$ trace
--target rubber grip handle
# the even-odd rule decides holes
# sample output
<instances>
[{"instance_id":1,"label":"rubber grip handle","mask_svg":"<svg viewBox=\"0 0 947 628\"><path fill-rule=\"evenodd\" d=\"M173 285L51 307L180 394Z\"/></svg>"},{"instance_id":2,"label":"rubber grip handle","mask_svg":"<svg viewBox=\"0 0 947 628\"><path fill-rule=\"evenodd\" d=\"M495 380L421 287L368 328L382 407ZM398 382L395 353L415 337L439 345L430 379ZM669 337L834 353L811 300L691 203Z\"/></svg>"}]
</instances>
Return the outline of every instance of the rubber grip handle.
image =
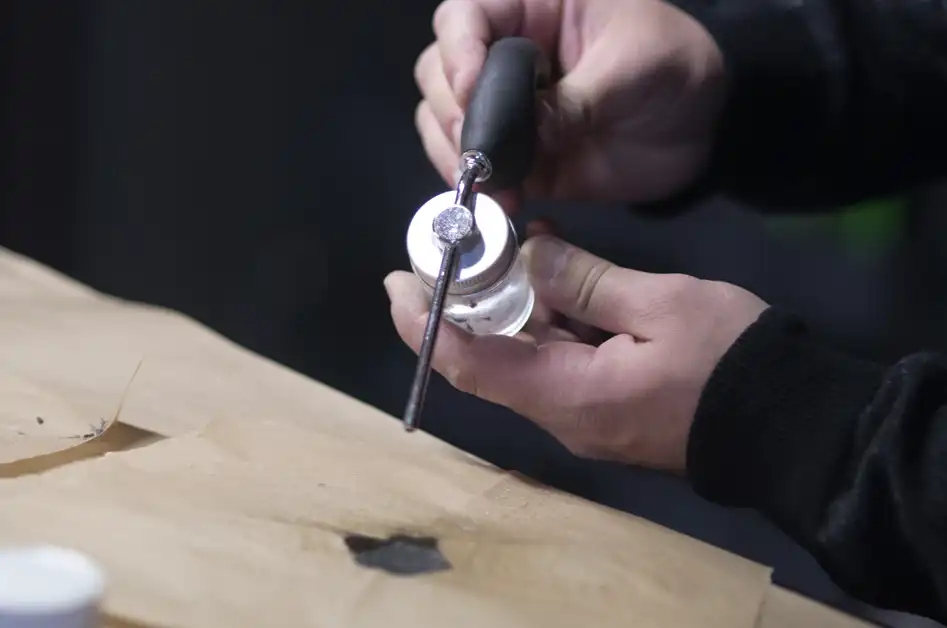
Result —
<instances>
[{"instance_id":1,"label":"rubber grip handle","mask_svg":"<svg viewBox=\"0 0 947 628\"><path fill-rule=\"evenodd\" d=\"M538 104L537 91L547 87L550 79L549 61L536 44L527 38L510 37L498 40L491 46L467 107L461 135L461 152L475 150L484 154L492 165L492 176L480 186L486 192L517 188L529 174L534 164L538 142Z\"/></svg>"}]
</instances>

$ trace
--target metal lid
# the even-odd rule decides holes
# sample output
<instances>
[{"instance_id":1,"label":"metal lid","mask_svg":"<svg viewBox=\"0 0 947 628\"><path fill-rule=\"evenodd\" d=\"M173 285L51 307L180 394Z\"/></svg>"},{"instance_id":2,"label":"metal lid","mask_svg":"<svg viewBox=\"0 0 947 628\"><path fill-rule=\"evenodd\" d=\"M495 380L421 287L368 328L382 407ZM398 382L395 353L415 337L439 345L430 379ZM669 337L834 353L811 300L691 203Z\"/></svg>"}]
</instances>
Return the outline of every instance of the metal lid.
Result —
<instances>
[{"instance_id":1,"label":"metal lid","mask_svg":"<svg viewBox=\"0 0 947 628\"><path fill-rule=\"evenodd\" d=\"M465 295L487 290L506 275L515 259L517 248L516 237L508 217L497 202L485 194L475 193L471 199L476 231L461 243L456 273L448 292L453 295ZM445 210L455 205L455 191L448 191L434 197L417 210L409 226L407 234L407 250L412 267L417 275L432 288L435 284L443 256L443 243L434 232L434 220Z\"/></svg>"}]
</instances>

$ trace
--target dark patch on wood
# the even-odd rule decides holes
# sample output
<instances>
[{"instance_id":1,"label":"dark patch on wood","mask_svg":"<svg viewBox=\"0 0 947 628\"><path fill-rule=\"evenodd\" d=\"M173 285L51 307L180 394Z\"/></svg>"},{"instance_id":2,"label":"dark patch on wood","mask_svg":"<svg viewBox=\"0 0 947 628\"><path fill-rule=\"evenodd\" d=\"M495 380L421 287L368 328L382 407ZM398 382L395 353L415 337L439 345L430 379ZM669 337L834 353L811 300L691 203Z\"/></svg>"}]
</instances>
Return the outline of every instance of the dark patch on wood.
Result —
<instances>
[{"instance_id":1,"label":"dark patch on wood","mask_svg":"<svg viewBox=\"0 0 947 628\"><path fill-rule=\"evenodd\" d=\"M345 537L345 543L357 563L365 567L377 569L396 575L418 575L448 570L453 567L439 549L437 539L432 537L413 537L405 535L395 535L386 539L382 539L361 535L351 534Z\"/></svg>"}]
</instances>

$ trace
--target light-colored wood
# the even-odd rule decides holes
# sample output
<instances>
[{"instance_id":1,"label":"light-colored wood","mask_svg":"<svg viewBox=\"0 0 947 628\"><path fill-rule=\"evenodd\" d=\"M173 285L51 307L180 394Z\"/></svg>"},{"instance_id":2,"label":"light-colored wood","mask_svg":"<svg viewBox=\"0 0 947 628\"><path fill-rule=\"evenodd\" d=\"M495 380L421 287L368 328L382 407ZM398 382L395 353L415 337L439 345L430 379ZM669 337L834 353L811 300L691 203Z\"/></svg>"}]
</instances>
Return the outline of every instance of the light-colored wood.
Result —
<instances>
[{"instance_id":1,"label":"light-colored wood","mask_svg":"<svg viewBox=\"0 0 947 628\"><path fill-rule=\"evenodd\" d=\"M0 254L0 339L4 366L42 398L56 399L79 422L96 419L104 407L117 407L122 387L136 365L141 364L116 423L98 438L67 450L0 464L0 543L52 542L85 551L104 566L111 582L105 605L110 625L127 628L299 626L339 627L410 626L635 626L641 628L750 628L858 626L820 608L789 604L771 589L769 569L632 516L610 510L510 475L424 434L406 434L397 421L368 406L243 349L182 315L108 298L4 250ZM382 536L398 533L437 537L452 569L422 576L400 577L356 565L343 542L348 533ZM19 392L0 386L0 401Z\"/></svg>"},{"instance_id":2,"label":"light-colored wood","mask_svg":"<svg viewBox=\"0 0 947 628\"><path fill-rule=\"evenodd\" d=\"M790 591L777 587L771 587L764 601L759 628L796 628L810 626L818 626L822 628L870 628L871 624L857 620L847 615Z\"/></svg>"}]
</instances>

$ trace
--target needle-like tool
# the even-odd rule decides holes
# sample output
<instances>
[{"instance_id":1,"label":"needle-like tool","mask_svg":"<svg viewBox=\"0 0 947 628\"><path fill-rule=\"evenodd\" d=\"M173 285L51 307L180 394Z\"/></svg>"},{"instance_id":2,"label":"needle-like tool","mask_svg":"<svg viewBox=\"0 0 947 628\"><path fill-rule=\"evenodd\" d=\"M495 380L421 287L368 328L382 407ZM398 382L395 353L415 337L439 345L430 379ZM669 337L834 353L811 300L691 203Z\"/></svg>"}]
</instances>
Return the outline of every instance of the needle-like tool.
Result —
<instances>
[{"instance_id":1,"label":"needle-like tool","mask_svg":"<svg viewBox=\"0 0 947 628\"><path fill-rule=\"evenodd\" d=\"M469 206L473 185L482 169L471 159L471 165L463 170L460 177L454 205L442 211L433 221L433 230L443 247L443 255L440 268L434 288L430 310L424 333L418 361L404 418L405 429L411 431L416 429L430 378L431 362L444 308L444 303L450 283L454 275L460 243L475 231L474 215Z\"/></svg>"},{"instance_id":2,"label":"needle-like tool","mask_svg":"<svg viewBox=\"0 0 947 628\"><path fill-rule=\"evenodd\" d=\"M454 277L458 257L465 240L476 234L476 225L473 188L476 183L494 190L513 189L521 184L531 168L536 148L537 90L545 87L549 77L548 63L534 42L524 38L506 38L498 41L491 48L466 111L461 140L462 151L461 168L454 204L438 214L433 220L432 229L443 251L440 268L434 287L430 308L404 418L405 430L412 431L418 427L430 377L432 359L447 297Z\"/></svg>"}]
</instances>

